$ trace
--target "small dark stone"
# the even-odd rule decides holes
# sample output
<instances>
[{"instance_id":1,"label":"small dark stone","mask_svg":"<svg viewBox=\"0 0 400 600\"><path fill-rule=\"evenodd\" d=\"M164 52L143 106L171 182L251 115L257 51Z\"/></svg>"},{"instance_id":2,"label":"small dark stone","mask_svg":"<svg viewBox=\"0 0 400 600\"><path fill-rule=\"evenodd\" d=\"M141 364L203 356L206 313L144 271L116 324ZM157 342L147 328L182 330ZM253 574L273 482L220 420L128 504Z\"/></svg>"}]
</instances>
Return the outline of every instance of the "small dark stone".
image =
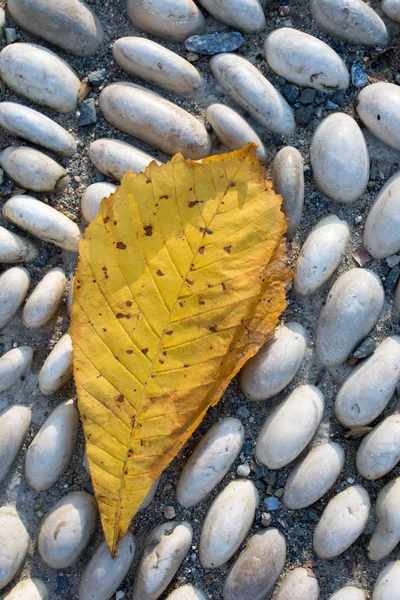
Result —
<instances>
[{"instance_id":1,"label":"small dark stone","mask_svg":"<svg viewBox=\"0 0 400 600\"><path fill-rule=\"evenodd\" d=\"M97 123L97 117L96 112L95 101L92 97L88 99L83 101L80 108L80 115L78 121L78 127L82 127L90 125Z\"/></svg>"},{"instance_id":2,"label":"small dark stone","mask_svg":"<svg viewBox=\"0 0 400 600\"><path fill-rule=\"evenodd\" d=\"M49 245L44 245L46 246L41 247L39 256L35 262L32 264L36 267L45 267L48 263L51 257L53 252L53 248Z\"/></svg>"},{"instance_id":3,"label":"small dark stone","mask_svg":"<svg viewBox=\"0 0 400 600\"><path fill-rule=\"evenodd\" d=\"M271 496L264 498L263 502L268 512L272 511L279 510L280 506L280 502L278 498L274 496Z\"/></svg>"},{"instance_id":4,"label":"small dark stone","mask_svg":"<svg viewBox=\"0 0 400 600\"><path fill-rule=\"evenodd\" d=\"M362 342L353 353L353 357L360 359L364 358L370 355L374 352L376 348L376 344L375 343L371 337L367 337L367 338L362 341Z\"/></svg>"},{"instance_id":5,"label":"small dark stone","mask_svg":"<svg viewBox=\"0 0 400 600\"><path fill-rule=\"evenodd\" d=\"M397 265L390 271L384 283L384 287L388 290L392 291L395 289L397 281L399 277L400 273L400 266L398 265Z\"/></svg>"},{"instance_id":6,"label":"small dark stone","mask_svg":"<svg viewBox=\"0 0 400 600\"><path fill-rule=\"evenodd\" d=\"M274 80L275 84L279 86L284 86L286 83L286 79L280 76L276 76Z\"/></svg>"},{"instance_id":7,"label":"small dark stone","mask_svg":"<svg viewBox=\"0 0 400 600\"><path fill-rule=\"evenodd\" d=\"M351 68L351 80L353 85L357 88L361 88L366 86L369 82L369 78L368 76L362 68L357 64L353 64Z\"/></svg>"},{"instance_id":8,"label":"small dark stone","mask_svg":"<svg viewBox=\"0 0 400 600\"><path fill-rule=\"evenodd\" d=\"M326 99L326 96L322 91L318 90L315 97L315 104L320 105L324 103Z\"/></svg>"},{"instance_id":9,"label":"small dark stone","mask_svg":"<svg viewBox=\"0 0 400 600\"><path fill-rule=\"evenodd\" d=\"M268 473L268 468L254 463L254 466L252 466L252 470L255 474L255 478L258 479L264 478Z\"/></svg>"},{"instance_id":10,"label":"small dark stone","mask_svg":"<svg viewBox=\"0 0 400 600\"><path fill-rule=\"evenodd\" d=\"M317 522L319 521L319 515L315 510L311 509L305 513L304 517L304 520L307 520Z\"/></svg>"},{"instance_id":11,"label":"small dark stone","mask_svg":"<svg viewBox=\"0 0 400 600\"><path fill-rule=\"evenodd\" d=\"M245 456L248 456L252 454L252 448L250 444L246 443L244 443L242 450Z\"/></svg>"},{"instance_id":12,"label":"small dark stone","mask_svg":"<svg viewBox=\"0 0 400 600\"><path fill-rule=\"evenodd\" d=\"M185 40L185 45L187 50L193 52L205 55L211 55L219 53L230 52L237 50L245 41L242 35L238 32L231 32L227 33L220 33L200 35L192 36Z\"/></svg>"},{"instance_id":13,"label":"small dark stone","mask_svg":"<svg viewBox=\"0 0 400 600\"><path fill-rule=\"evenodd\" d=\"M331 100L336 104L339 106L342 106L345 102L346 100L345 95L343 92L343 91L338 90L331 96Z\"/></svg>"},{"instance_id":14,"label":"small dark stone","mask_svg":"<svg viewBox=\"0 0 400 600\"><path fill-rule=\"evenodd\" d=\"M313 113L313 107L311 106L304 106L296 110L295 115L296 121L301 125L307 125L310 121L312 117Z\"/></svg>"},{"instance_id":15,"label":"small dark stone","mask_svg":"<svg viewBox=\"0 0 400 600\"><path fill-rule=\"evenodd\" d=\"M317 93L315 89L309 88L305 88L300 95L299 100L299 102L303 105L308 105L313 104L314 101Z\"/></svg>"},{"instance_id":16,"label":"small dark stone","mask_svg":"<svg viewBox=\"0 0 400 600\"><path fill-rule=\"evenodd\" d=\"M294 104L297 100L299 96L300 92L299 88L296 86L292 84L285 84L281 89L282 93L289 103Z\"/></svg>"},{"instance_id":17,"label":"small dark stone","mask_svg":"<svg viewBox=\"0 0 400 600\"><path fill-rule=\"evenodd\" d=\"M90 73L88 76L88 80L91 85L95 87L97 87L101 85L107 77L108 73L107 69L102 69Z\"/></svg>"},{"instance_id":18,"label":"small dark stone","mask_svg":"<svg viewBox=\"0 0 400 600\"><path fill-rule=\"evenodd\" d=\"M248 419L250 416L250 411L244 406L242 406L238 408L236 412L239 417L244 419Z\"/></svg>"},{"instance_id":19,"label":"small dark stone","mask_svg":"<svg viewBox=\"0 0 400 600\"><path fill-rule=\"evenodd\" d=\"M276 482L277 478L277 474L276 471L272 471L267 474L267 475L263 477L263 480L269 485L274 486Z\"/></svg>"},{"instance_id":20,"label":"small dark stone","mask_svg":"<svg viewBox=\"0 0 400 600\"><path fill-rule=\"evenodd\" d=\"M325 105L325 109L333 111L338 109L339 107L339 105L331 100L332 99L328 99Z\"/></svg>"}]
</instances>

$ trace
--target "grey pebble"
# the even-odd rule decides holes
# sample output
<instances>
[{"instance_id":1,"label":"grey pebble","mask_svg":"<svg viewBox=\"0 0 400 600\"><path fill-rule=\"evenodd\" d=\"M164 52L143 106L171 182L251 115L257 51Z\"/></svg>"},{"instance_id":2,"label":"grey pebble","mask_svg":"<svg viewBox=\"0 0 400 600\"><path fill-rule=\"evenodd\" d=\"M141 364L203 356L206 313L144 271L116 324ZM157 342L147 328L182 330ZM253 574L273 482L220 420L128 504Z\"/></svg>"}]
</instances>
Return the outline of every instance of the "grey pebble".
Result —
<instances>
[{"instance_id":1,"label":"grey pebble","mask_svg":"<svg viewBox=\"0 0 400 600\"><path fill-rule=\"evenodd\" d=\"M294 104L297 100L299 96L300 92L299 87L293 84L285 84L281 89L281 91L284 96L287 100L289 103Z\"/></svg>"},{"instance_id":2,"label":"grey pebble","mask_svg":"<svg viewBox=\"0 0 400 600\"><path fill-rule=\"evenodd\" d=\"M352 84L357 88L362 88L369 84L369 77L361 67L357 64L353 64L351 68L351 76Z\"/></svg>"},{"instance_id":3,"label":"grey pebble","mask_svg":"<svg viewBox=\"0 0 400 600\"><path fill-rule=\"evenodd\" d=\"M296 110L295 113L295 118L297 123L304 126L308 124L310 121L312 117L313 113L313 106L309 105L310 106L303 106Z\"/></svg>"},{"instance_id":4,"label":"grey pebble","mask_svg":"<svg viewBox=\"0 0 400 600\"><path fill-rule=\"evenodd\" d=\"M185 44L187 50L198 54L209 55L226 52L232 52L238 49L245 41L242 35L238 32L230 32L226 33L218 33L192 36L186 39Z\"/></svg>"},{"instance_id":5,"label":"grey pebble","mask_svg":"<svg viewBox=\"0 0 400 600\"><path fill-rule=\"evenodd\" d=\"M317 92L315 89L309 88L305 88L300 95L298 99L299 102L303 105L308 105L313 104L314 101L316 96Z\"/></svg>"},{"instance_id":6,"label":"grey pebble","mask_svg":"<svg viewBox=\"0 0 400 600\"><path fill-rule=\"evenodd\" d=\"M363 340L363 342L357 347L352 356L359 359L364 358L370 355L375 351L376 347L376 345L374 341L371 337L368 337Z\"/></svg>"},{"instance_id":7,"label":"grey pebble","mask_svg":"<svg viewBox=\"0 0 400 600\"><path fill-rule=\"evenodd\" d=\"M238 466L236 471L238 476L242 477L246 477L250 474L251 470L249 465L248 463L244 463L244 464Z\"/></svg>"},{"instance_id":8,"label":"grey pebble","mask_svg":"<svg viewBox=\"0 0 400 600\"><path fill-rule=\"evenodd\" d=\"M269 496L265 498L264 498L263 502L265 506L268 511L275 511L280 509L280 502L278 498L274 496Z\"/></svg>"},{"instance_id":9,"label":"grey pebble","mask_svg":"<svg viewBox=\"0 0 400 600\"><path fill-rule=\"evenodd\" d=\"M108 73L107 69L103 69L97 70L88 74L88 81L92 86L97 87L101 85L105 80L108 74Z\"/></svg>"},{"instance_id":10,"label":"grey pebble","mask_svg":"<svg viewBox=\"0 0 400 600\"><path fill-rule=\"evenodd\" d=\"M82 127L90 125L97 123L97 118L95 102L94 98L90 98L83 101L80 108L80 113L78 121L78 127Z\"/></svg>"},{"instance_id":11,"label":"grey pebble","mask_svg":"<svg viewBox=\"0 0 400 600\"><path fill-rule=\"evenodd\" d=\"M10 44L16 41L17 37L17 33L15 28L7 28L5 29L6 43L9 44Z\"/></svg>"}]
</instances>

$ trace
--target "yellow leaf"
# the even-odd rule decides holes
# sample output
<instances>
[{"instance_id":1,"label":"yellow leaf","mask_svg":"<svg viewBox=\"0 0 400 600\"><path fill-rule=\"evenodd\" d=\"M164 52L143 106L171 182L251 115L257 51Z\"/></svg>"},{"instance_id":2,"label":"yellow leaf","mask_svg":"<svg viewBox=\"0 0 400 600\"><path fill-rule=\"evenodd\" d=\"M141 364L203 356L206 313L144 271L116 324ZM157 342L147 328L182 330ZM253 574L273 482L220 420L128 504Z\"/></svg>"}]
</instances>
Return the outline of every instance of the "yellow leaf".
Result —
<instances>
[{"instance_id":1,"label":"yellow leaf","mask_svg":"<svg viewBox=\"0 0 400 600\"><path fill-rule=\"evenodd\" d=\"M201 164L176 156L166 165L149 164L144 174L127 173L116 193L102 202L99 214L86 230L85 239L81 242L70 331L74 350L74 372L90 470L106 540L113 555L150 488L199 424L208 408L218 402L230 380L266 340L285 306L285 286L291 276L285 264L285 250L282 237L286 229L286 220L280 210L281 199L265 181L265 171L255 156L256 145L250 144L239 151L204 159Z\"/></svg>"}]
</instances>

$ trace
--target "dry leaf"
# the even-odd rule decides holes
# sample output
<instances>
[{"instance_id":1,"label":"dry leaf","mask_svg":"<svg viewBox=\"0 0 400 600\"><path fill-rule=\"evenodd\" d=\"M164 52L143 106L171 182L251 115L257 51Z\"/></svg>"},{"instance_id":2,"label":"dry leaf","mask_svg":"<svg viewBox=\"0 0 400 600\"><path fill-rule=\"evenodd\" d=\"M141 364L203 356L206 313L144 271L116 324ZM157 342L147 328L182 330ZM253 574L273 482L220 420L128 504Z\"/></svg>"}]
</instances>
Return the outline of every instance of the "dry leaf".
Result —
<instances>
[{"instance_id":1,"label":"dry leaf","mask_svg":"<svg viewBox=\"0 0 400 600\"><path fill-rule=\"evenodd\" d=\"M374 428L367 426L355 426L347 431L345 434L346 439L347 438L352 438L357 439L369 433Z\"/></svg>"},{"instance_id":2,"label":"dry leaf","mask_svg":"<svg viewBox=\"0 0 400 600\"><path fill-rule=\"evenodd\" d=\"M143 174L128 173L116 193L103 201L98 216L86 230L85 239L81 242L70 331L74 349L74 371L91 475L106 539L113 555L153 483L176 455L199 424L208 408L217 403L231 379L266 340L285 306L285 286L291 277L285 263L285 248L282 237L286 229L286 220L280 210L281 199L265 181L265 171L255 156L255 144L250 144L240 151L205 159L199 164L177 155L166 165L151 164Z\"/></svg>"},{"instance_id":3,"label":"dry leaf","mask_svg":"<svg viewBox=\"0 0 400 600\"><path fill-rule=\"evenodd\" d=\"M373 260L372 256L362 247L358 247L352 254L353 259L357 262L360 267L365 267L363 266L372 260Z\"/></svg>"}]
</instances>

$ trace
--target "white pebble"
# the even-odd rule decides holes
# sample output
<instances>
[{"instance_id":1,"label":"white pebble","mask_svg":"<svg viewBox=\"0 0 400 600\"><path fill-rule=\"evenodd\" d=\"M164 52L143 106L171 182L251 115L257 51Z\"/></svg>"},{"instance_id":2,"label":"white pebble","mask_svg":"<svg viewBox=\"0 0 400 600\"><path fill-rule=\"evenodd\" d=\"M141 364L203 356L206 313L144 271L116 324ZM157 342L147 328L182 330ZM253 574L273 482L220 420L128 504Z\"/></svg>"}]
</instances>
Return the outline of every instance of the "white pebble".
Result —
<instances>
[{"instance_id":1,"label":"white pebble","mask_svg":"<svg viewBox=\"0 0 400 600\"><path fill-rule=\"evenodd\" d=\"M343 450L339 444L332 442L321 444L314 448L293 470L290 474L286 482L283 498L283 503L290 509L300 509L305 508L315 503L329 491L339 476L343 468L344 464L345 455Z\"/></svg>"},{"instance_id":2,"label":"white pebble","mask_svg":"<svg viewBox=\"0 0 400 600\"><path fill-rule=\"evenodd\" d=\"M236 54L225 53L212 56L210 63L212 73L226 93L245 110L260 124L268 130L279 135L291 135L295 130L295 122L292 109L278 91L262 74L257 68L244 58Z\"/></svg>"},{"instance_id":3,"label":"white pebble","mask_svg":"<svg viewBox=\"0 0 400 600\"><path fill-rule=\"evenodd\" d=\"M258 0L199 0L199 4L211 15L217 20L227 25L232 28L248 33L257 33L262 31L265 26L265 18L263 10Z\"/></svg>"},{"instance_id":4,"label":"white pebble","mask_svg":"<svg viewBox=\"0 0 400 600\"><path fill-rule=\"evenodd\" d=\"M27 451L25 462L25 476L30 486L37 491L47 490L57 481L70 462L75 444L79 422L78 412L71 399L62 403L55 408L34 438Z\"/></svg>"},{"instance_id":5,"label":"white pebble","mask_svg":"<svg viewBox=\"0 0 400 600\"><path fill-rule=\"evenodd\" d=\"M117 186L113 184L105 182L101 182L95 183L87 187L81 199L81 211L85 220L89 223L95 219L100 207L101 201L105 198L107 198L117 190Z\"/></svg>"},{"instance_id":6,"label":"white pebble","mask_svg":"<svg viewBox=\"0 0 400 600\"><path fill-rule=\"evenodd\" d=\"M12 387L26 372L30 367L33 355L33 349L28 346L22 346L20 347L14 348L1 356L0 361L0 393Z\"/></svg>"},{"instance_id":7,"label":"white pebble","mask_svg":"<svg viewBox=\"0 0 400 600\"><path fill-rule=\"evenodd\" d=\"M358 472L365 478L369 480L375 480L381 478L392 470L400 460L400 414L392 414L381 422L369 433L363 439L356 454L356 464Z\"/></svg>"},{"instance_id":8,"label":"white pebble","mask_svg":"<svg viewBox=\"0 0 400 600\"><path fill-rule=\"evenodd\" d=\"M390 178L382 188L369 212L365 225L364 231L363 242L365 248L373 257L381 259L397 253L400 249L400 173L398 172Z\"/></svg>"},{"instance_id":9,"label":"white pebble","mask_svg":"<svg viewBox=\"0 0 400 600\"><path fill-rule=\"evenodd\" d=\"M49 600L49 594L47 586L40 580L35 578L33 579L26 579L19 582L16 586L12 588L10 592L3 597L2 600Z\"/></svg>"},{"instance_id":10,"label":"white pebble","mask_svg":"<svg viewBox=\"0 0 400 600\"><path fill-rule=\"evenodd\" d=\"M128 0L127 10L130 18L136 27L146 32L165 39L173 41L183 41L190 36L203 33L205 26L205 20L201 12L192 0Z\"/></svg>"},{"instance_id":11,"label":"white pebble","mask_svg":"<svg viewBox=\"0 0 400 600\"><path fill-rule=\"evenodd\" d=\"M144 171L147 166L154 160L158 164L162 164L150 155L127 143L115 139L101 138L91 143L89 149L89 158L98 170L118 181L122 180L123 176L129 171L133 171L137 173Z\"/></svg>"},{"instance_id":12,"label":"white pebble","mask_svg":"<svg viewBox=\"0 0 400 600\"><path fill-rule=\"evenodd\" d=\"M368 520L370 509L370 500L367 492L362 486L354 486L346 489L332 498L324 510L314 532L313 542L314 550L320 558L333 558L340 555L345 551L356 541L363 531Z\"/></svg>"},{"instance_id":13,"label":"white pebble","mask_svg":"<svg viewBox=\"0 0 400 600\"><path fill-rule=\"evenodd\" d=\"M400 600L400 560L387 564L379 574L373 590L372 600Z\"/></svg>"},{"instance_id":14,"label":"white pebble","mask_svg":"<svg viewBox=\"0 0 400 600\"><path fill-rule=\"evenodd\" d=\"M319 587L318 580L314 577L304 568L300 567L290 571L288 573L279 587L274 599L275 600L302 600L318 600L319 596Z\"/></svg>"},{"instance_id":15,"label":"white pebble","mask_svg":"<svg viewBox=\"0 0 400 600\"><path fill-rule=\"evenodd\" d=\"M78 96L81 84L76 74L67 63L50 50L34 44L24 43L15 43L6 46L0 53L0 74L7 86L16 93L37 104L46 106L60 113L70 112L76 109L78 101Z\"/></svg>"},{"instance_id":16,"label":"white pebble","mask_svg":"<svg viewBox=\"0 0 400 600\"><path fill-rule=\"evenodd\" d=\"M272 337L258 352L254 357L247 361L241 371L240 378L240 386L246 397L253 401L265 400L273 397L285 388L293 379L300 368L306 352L308 340L306 331L299 323L291 322L284 326L276 328Z\"/></svg>"},{"instance_id":17,"label":"white pebble","mask_svg":"<svg viewBox=\"0 0 400 600\"><path fill-rule=\"evenodd\" d=\"M107 86L101 93L99 100L99 106L106 120L113 126L161 150L171 156L180 152L185 158L200 159L209 155L211 150L211 140L204 126L200 121L183 109L158 95L133 84L124 82Z\"/></svg>"},{"instance_id":18,"label":"white pebble","mask_svg":"<svg viewBox=\"0 0 400 600\"><path fill-rule=\"evenodd\" d=\"M397 386L400 381L400 336L392 336L387 338L380 344L372 355L352 372L340 389L335 400L335 415L339 422L344 426L349 428L368 425L380 415L390 401Z\"/></svg>"},{"instance_id":19,"label":"white pebble","mask_svg":"<svg viewBox=\"0 0 400 600\"><path fill-rule=\"evenodd\" d=\"M52 159L40 151L24 146L10 146L1 152L0 157L0 165L11 179L24 189L31 190L40 193L55 193L63 190L68 184L69 178L65 169Z\"/></svg>"},{"instance_id":20,"label":"white pebble","mask_svg":"<svg viewBox=\"0 0 400 600\"><path fill-rule=\"evenodd\" d=\"M15 508L10 505L5 505L0 508L0 546L1 550L0 555L0 590L7 586L14 578L21 569L25 561L28 552L30 540L29 535Z\"/></svg>"},{"instance_id":21,"label":"white pebble","mask_svg":"<svg viewBox=\"0 0 400 600\"><path fill-rule=\"evenodd\" d=\"M25 268L19 267L12 267L4 272L0 277L0 328L4 327L15 315L24 301L29 289L30 283L30 277L29 273Z\"/></svg>"},{"instance_id":22,"label":"white pebble","mask_svg":"<svg viewBox=\"0 0 400 600\"><path fill-rule=\"evenodd\" d=\"M400 150L400 86L386 82L379 82L367 86L363 88L358 97L355 104L358 115L371 133L385 144L397 150Z\"/></svg>"},{"instance_id":23,"label":"white pebble","mask_svg":"<svg viewBox=\"0 0 400 600\"><path fill-rule=\"evenodd\" d=\"M25 195L15 195L3 205L3 214L10 221L43 241L52 243L70 252L77 252L79 243L81 236L78 226L64 214L48 205L32 197Z\"/></svg>"},{"instance_id":24,"label":"white pebble","mask_svg":"<svg viewBox=\"0 0 400 600\"><path fill-rule=\"evenodd\" d=\"M61 337L46 359L39 373L38 380L40 391L47 396L55 393L71 378L73 370L73 359L72 342L68 333Z\"/></svg>"},{"instance_id":25,"label":"white pebble","mask_svg":"<svg viewBox=\"0 0 400 600\"><path fill-rule=\"evenodd\" d=\"M273 162L271 175L274 189L277 193L283 195L282 210L289 221L287 233L292 236L296 231L300 223L303 211L304 197L304 163L303 158L299 151L295 148L290 146L286 146L277 153Z\"/></svg>"},{"instance_id":26,"label":"white pebble","mask_svg":"<svg viewBox=\"0 0 400 600\"><path fill-rule=\"evenodd\" d=\"M251 481L239 479L228 484L220 494L216 497L208 511L203 526L200 539L199 550L200 562L204 568L217 568L225 564L234 554L240 546L251 528L259 501L258 491Z\"/></svg>"},{"instance_id":27,"label":"white pebble","mask_svg":"<svg viewBox=\"0 0 400 600\"><path fill-rule=\"evenodd\" d=\"M207 600L205 596L202 591L190 585L185 585L174 590L167 598L167 600Z\"/></svg>"},{"instance_id":28,"label":"white pebble","mask_svg":"<svg viewBox=\"0 0 400 600\"><path fill-rule=\"evenodd\" d=\"M0 414L0 429L1 433L0 440L0 484L4 481L11 467L15 461L22 447L29 429L31 418L31 409L24 406L15 405L3 410Z\"/></svg>"},{"instance_id":29,"label":"white pebble","mask_svg":"<svg viewBox=\"0 0 400 600\"><path fill-rule=\"evenodd\" d=\"M183 506L190 507L202 502L225 476L238 456L242 447L244 439L244 430L240 421L235 418L226 418L219 421L212 426L198 444L184 467L178 482L176 494L178 502Z\"/></svg>"},{"instance_id":30,"label":"white pebble","mask_svg":"<svg viewBox=\"0 0 400 600\"><path fill-rule=\"evenodd\" d=\"M373 272L359 268L353 268L340 276L333 285L329 293L325 304L321 310L318 321L316 335L316 349L319 360L326 366L336 366L342 364L357 345L371 330L375 325L382 310L385 296L381 281Z\"/></svg>"},{"instance_id":31,"label":"white pebble","mask_svg":"<svg viewBox=\"0 0 400 600\"><path fill-rule=\"evenodd\" d=\"M30 329L35 330L41 328L54 318L58 312L62 301L67 281L64 271L59 268L54 268L49 271L37 285L27 300L23 310L22 317L23 323Z\"/></svg>"},{"instance_id":32,"label":"white pebble","mask_svg":"<svg viewBox=\"0 0 400 600\"><path fill-rule=\"evenodd\" d=\"M33 243L10 231L0 226L0 263L6 263L6 264L22 262L33 262L39 257L39 251Z\"/></svg>"},{"instance_id":33,"label":"white pebble","mask_svg":"<svg viewBox=\"0 0 400 600\"><path fill-rule=\"evenodd\" d=\"M331 596L330 596L328 600L366 600L365 592L359 588L351 586L347 586L337 591Z\"/></svg>"},{"instance_id":34,"label":"white pebble","mask_svg":"<svg viewBox=\"0 0 400 600\"><path fill-rule=\"evenodd\" d=\"M369 543L368 548L368 556L370 560L378 561L384 558L396 547L400 540L400 478L396 478L383 487L378 496L375 508L375 515L376 527Z\"/></svg>"},{"instance_id":35,"label":"white pebble","mask_svg":"<svg viewBox=\"0 0 400 600\"><path fill-rule=\"evenodd\" d=\"M396 22L400 22L400 4L399 0L383 0L382 3L381 7L384 13L391 19Z\"/></svg>"},{"instance_id":36,"label":"white pebble","mask_svg":"<svg viewBox=\"0 0 400 600\"><path fill-rule=\"evenodd\" d=\"M193 535L191 525L185 521L181 523L172 521L156 527L150 534L146 540L141 560L136 573L132 600L156 600L165 590L175 575L191 546Z\"/></svg>"}]
</instances>

